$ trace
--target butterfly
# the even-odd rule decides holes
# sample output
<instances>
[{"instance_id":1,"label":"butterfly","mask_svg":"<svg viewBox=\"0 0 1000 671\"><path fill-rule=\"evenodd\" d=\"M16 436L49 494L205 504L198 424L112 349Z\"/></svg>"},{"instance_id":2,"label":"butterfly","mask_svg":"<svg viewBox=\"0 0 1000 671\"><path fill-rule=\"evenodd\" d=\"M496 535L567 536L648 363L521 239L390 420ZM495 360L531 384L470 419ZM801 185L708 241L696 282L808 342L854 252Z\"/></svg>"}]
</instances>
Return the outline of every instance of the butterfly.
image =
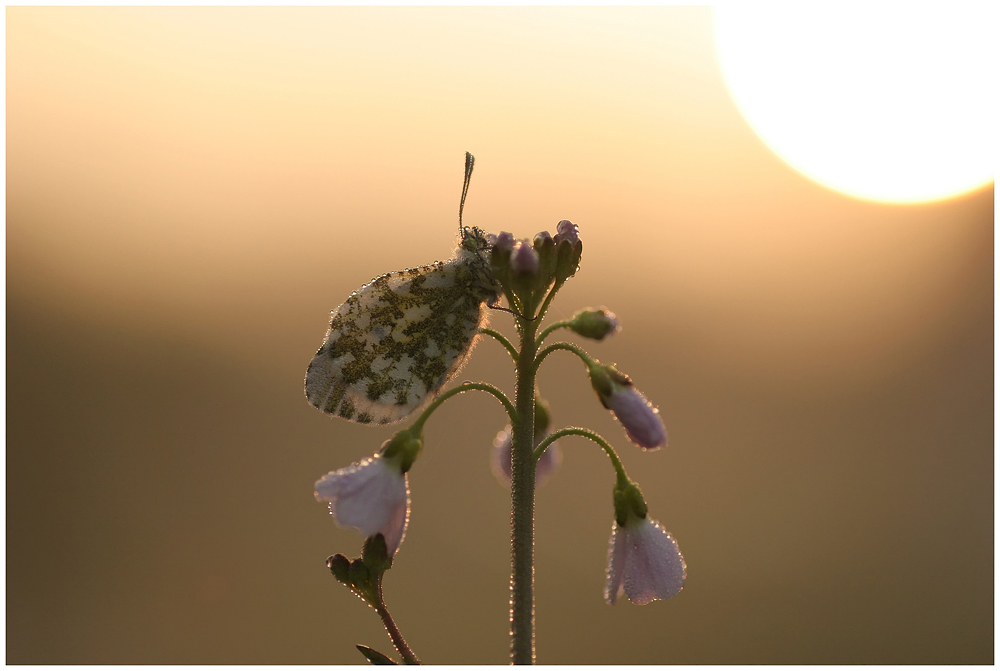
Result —
<instances>
[{"instance_id":1,"label":"butterfly","mask_svg":"<svg viewBox=\"0 0 1000 671\"><path fill-rule=\"evenodd\" d=\"M492 238L476 227L463 227L461 217L475 158L466 152L466 171L459 213L459 243L451 260L384 274L357 290L334 312L323 343L309 365L305 377L305 393L310 403L324 412L364 424L387 424L399 421L430 401L448 380L454 376L470 355L479 330L487 321L486 305L493 306L499 299L500 288L493 275L489 260Z\"/></svg>"}]
</instances>

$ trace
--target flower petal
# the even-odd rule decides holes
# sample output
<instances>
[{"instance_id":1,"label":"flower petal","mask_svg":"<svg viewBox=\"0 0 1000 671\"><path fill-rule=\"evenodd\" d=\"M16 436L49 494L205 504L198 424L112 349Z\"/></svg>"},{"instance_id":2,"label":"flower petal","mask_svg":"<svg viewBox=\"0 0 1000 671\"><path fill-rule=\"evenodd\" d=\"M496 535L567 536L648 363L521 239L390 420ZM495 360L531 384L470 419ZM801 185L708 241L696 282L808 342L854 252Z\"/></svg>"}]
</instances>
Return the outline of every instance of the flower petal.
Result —
<instances>
[{"instance_id":1,"label":"flower petal","mask_svg":"<svg viewBox=\"0 0 1000 671\"><path fill-rule=\"evenodd\" d=\"M610 605L614 605L624 589L625 567L625 556L628 545L628 533L626 529L621 527L615 521L609 543L606 573L606 584L604 594L605 599Z\"/></svg>"},{"instance_id":2,"label":"flower petal","mask_svg":"<svg viewBox=\"0 0 1000 671\"><path fill-rule=\"evenodd\" d=\"M511 426L509 424L497 434L493 442L494 447L491 453L491 469L499 482L503 485L509 488L511 484L512 462L512 441Z\"/></svg>"},{"instance_id":3,"label":"flower petal","mask_svg":"<svg viewBox=\"0 0 1000 671\"><path fill-rule=\"evenodd\" d=\"M624 582L624 590L630 601L638 605L643 605L657 599L665 599L674 596L682 590L686 575L686 566L677 544L670 534L657 522L648 517L629 527L628 548L625 553Z\"/></svg>"},{"instance_id":4,"label":"flower petal","mask_svg":"<svg viewBox=\"0 0 1000 671\"><path fill-rule=\"evenodd\" d=\"M384 461L379 454L328 474L315 483L315 494L317 499L329 502L331 512L339 524L358 529L364 536L371 536L381 531L386 535L387 546L391 545L390 536L385 530L389 530L394 538L398 533L400 540L404 529L409 496L405 475ZM398 525L402 509L402 527Z\"/></svg>"},{"instance_id":5,"label":"flower petal","mask_svg":"<svg viewBox=\"0 0 1000 671\"><path fill-rule=\"evenodd\" d=\"M499 482L506 487L511 487L512 459L512 427L508 424L503 431L498 432L494 440L490 458L491 469ZM557 443L553 442L546 449L536 463L536 487L543 485L561 464L562 454ZM544 437L534 442L534 447L538 446Z\"/></svg>"},{"instance_id":6,"label":"flower petal","mask_svg":"<svg viewBox=\"0 0 1000 671\"><path fill-rule=\"evenodd\" d=\"M401 502L393 512L385 524L380 530L385 538L389 556L393 556L404 538L410 514L410 498L408 484L404 475L404 481L406 493L405 499Z\"/></svg>"}]
</instances>

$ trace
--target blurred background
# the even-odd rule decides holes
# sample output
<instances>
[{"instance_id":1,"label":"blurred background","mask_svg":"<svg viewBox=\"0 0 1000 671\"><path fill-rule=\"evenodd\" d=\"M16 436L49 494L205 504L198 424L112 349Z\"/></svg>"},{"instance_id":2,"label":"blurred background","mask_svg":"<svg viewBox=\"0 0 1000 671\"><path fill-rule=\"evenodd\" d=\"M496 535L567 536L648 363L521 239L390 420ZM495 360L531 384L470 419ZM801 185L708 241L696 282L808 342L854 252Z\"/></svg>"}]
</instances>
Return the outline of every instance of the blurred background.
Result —
<instances>
[{"instance_id":1,"label":"blurred background","mask_svg":"<svg viewBox=\"0 0 1000 671\"><path fill-rule=\"evenodd\" d=\"M393 431L326 418L303 395L304 370L323 337L330 310L377 274L446 258L453 248L465 150L478 157L465 222L526 237L571 218L585 240L581 270L556 299L551 316L564 319L581 307L607 305L625 325L620 335L587 349L628 373L663 413L672 441L664 451L641 453L599 404L572 355L550 357L539 379L557 425L586 424L608 437L686 557L689 581L676 598L642 607L604 604L602 596L614 477L603 453L583 439L563 439L563 467L538 493L536 514L537 648L540 663L993 663L993 183L941 200L903 205L854 198L799 175L759 140L728 93L716 52L710 8L373 8L7 8L7 255L6 650L8 663L362 663L356 642L393 653L377 618L327 572L327 555L360 553L360 535L337 527L311 491L317 477L372 453ZM493 398L468 394L445 405L425 427L425 451L411 473L412 523L386 583L386 601L417 655L430 663L505 663L508 649L509 499L488 468L491 441L506 419ZM487 379L513 393L511 364L500 346L483 341L459 379ZM497 312L491 323L510 334L509 319Z\"/></svg>"}]
</instances>

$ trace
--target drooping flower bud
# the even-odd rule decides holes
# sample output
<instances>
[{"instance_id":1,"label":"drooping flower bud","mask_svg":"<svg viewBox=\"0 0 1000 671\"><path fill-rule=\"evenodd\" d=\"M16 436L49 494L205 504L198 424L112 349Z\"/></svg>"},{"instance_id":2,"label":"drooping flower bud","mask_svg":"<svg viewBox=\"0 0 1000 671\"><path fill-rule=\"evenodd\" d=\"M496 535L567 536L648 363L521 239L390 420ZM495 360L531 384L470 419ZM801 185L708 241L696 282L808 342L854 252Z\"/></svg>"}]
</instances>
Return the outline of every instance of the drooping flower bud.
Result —
<instances>
[{"instance_id":1,"label":"drooping flower bud","mask_svg":"<svg viewBox=\"0 0 1000 671\"><path fill-rule=\"evenodd\" d=\"M568 220L562 220L557 225L557 233L554 239L557 247L557 259L555 271L556 280L564 281L575 274L578 268L582 252L582 243L579 238L579 230L577 226Z\"/></svg>"},{"instance_id":2,"label":"drooping flower bud","mask_svg":"<svg viewBox=\"0 0 1000 671\"><path fill-rule=\"evenodd\" d=\"M614 314L605 307L596 309L588 308L577 313L572 319L568 327L578 335L600 341L606 337L617 333L621 330L621 326Z\"/></svg>"},{"instance_id":3,"label":"drooping flower bud","mask_svg":"<svg viewBox=\"0 0 1000 671\"><path fill-rule=\"evenodd\" d=\"M591 382L602 404L614 414L625 430L630 440L645 449L651 450L665 446L667 442L667 433L658 410L633 386L631 380L612 366L596 363L590 369Z\"/></svg>"}]
</instances>

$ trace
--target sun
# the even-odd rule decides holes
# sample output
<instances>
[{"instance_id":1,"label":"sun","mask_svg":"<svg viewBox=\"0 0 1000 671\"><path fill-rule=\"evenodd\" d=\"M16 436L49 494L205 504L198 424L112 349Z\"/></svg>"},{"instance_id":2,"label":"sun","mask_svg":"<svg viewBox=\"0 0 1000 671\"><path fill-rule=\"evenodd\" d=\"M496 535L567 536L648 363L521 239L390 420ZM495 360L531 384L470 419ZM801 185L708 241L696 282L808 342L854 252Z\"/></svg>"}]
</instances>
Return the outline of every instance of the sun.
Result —
<instances>
[{"instance_id":1,"label":"sun","mask_svg":"<svg viewBox=\"0 0 1000 671\"><path fill-rule=\"evenodd\" d=\"M913 203L944 199L981 187L993 181L996 115L992 16L984 4L804 3L778 4L728 4L715 9L716 46L725 82L744 118L764 142L791 167L820 184L855 197L882 202Z\"/></svg>"}]
</instances>

